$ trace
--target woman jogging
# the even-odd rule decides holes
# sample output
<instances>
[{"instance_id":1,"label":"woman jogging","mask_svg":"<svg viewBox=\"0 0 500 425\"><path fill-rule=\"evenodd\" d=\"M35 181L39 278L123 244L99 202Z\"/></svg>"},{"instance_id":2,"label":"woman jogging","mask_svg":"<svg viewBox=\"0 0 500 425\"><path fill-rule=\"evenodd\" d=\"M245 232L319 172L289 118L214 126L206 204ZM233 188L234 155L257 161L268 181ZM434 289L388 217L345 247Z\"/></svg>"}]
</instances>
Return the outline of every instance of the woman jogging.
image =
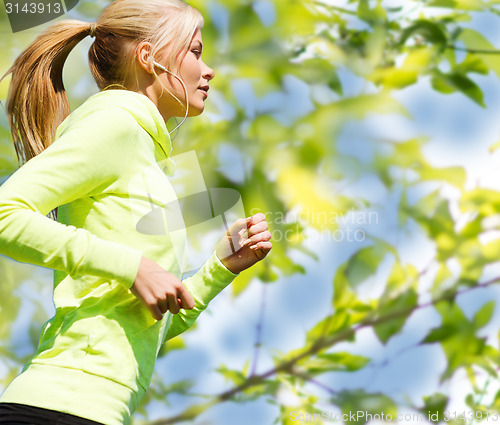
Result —
<instances>
[{"instance_id":1,"label":"woman jogging","mask_svg":"<svg viewBox=\"0 0 500 425\"><path fill-rule=\"evenodd\" d=\"M0 424L126 424L148 387L158 352L163 343L191 326L210 301L242 271L265 257L272 247L268 227L263 214L237 220L225 234L212 255L195 274L180 282L185 243L166 218L162 236L138 230L138 220L154 207L160 209L172 200L173 190L169 179L176 165L170 159L172 147L166 123L169 118L201 115L214 71L202 62L202 18L198 11L179 0L116 0L109 5L95 23L67 20L56 23L36 39L17 59L6 75L13 74L6 105L17 154L23 166L0 187L0 253L16 260L54 269L54 295L55 315L43 326L37 352L0 397ZM100 90L71 114L62 81L62 69L67 56L77 43L89 35L95 38L89 52L90 68ZM46 216L54 211L57 215L57 222Z\"/></svg>"}]
</instances>

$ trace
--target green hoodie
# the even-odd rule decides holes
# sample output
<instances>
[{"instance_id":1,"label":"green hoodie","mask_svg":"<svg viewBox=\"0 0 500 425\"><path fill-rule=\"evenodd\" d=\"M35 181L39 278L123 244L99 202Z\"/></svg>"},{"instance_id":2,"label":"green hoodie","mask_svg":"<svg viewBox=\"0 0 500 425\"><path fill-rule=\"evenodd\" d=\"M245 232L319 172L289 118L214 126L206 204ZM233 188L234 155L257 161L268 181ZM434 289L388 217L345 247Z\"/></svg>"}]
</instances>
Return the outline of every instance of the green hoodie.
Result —
<instances>
[{"instance_id":1,"label":"green hoodie","mask_svg":"<svg viewBox=\"0 0 500 425\"><path fill-rule=\"evenodd\" d=\"M195 300L195 308L175 315L168 313L158 323L129 290L135 279L142 256L150 258L180 279L185 261L185 234L181 231L169 232L166 221L163 233L137 231L138 219L157 207L172 203L175 193L169 179L176 166L170 158L172 147L165 123L156 106L146 96L127 90L109 90L93 95L58 126L54 143L15 172L0 188L0 252L16 260L54 269L54 304L57 312L43 327L37 352L3 393L0 402L20 403L65 412L109 425L126 424L149 385L158 351L164 342L189 328L211 300L237 276L223 265L214 253L198 272L183 281ZM45 216L58 206L58 223Z\"/></svg>"}]
</instances>

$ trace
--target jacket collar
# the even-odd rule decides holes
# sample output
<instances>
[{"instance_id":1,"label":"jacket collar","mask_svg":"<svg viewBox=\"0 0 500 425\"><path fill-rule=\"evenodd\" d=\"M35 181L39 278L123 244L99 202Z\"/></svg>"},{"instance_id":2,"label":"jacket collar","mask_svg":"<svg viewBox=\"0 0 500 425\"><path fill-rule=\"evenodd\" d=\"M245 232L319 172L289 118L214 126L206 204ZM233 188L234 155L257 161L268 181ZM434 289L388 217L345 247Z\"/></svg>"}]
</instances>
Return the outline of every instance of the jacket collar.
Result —
<instances>
[{"instance_id":1,"label":"jacket collar","mask_svg":"<svg viewBox=\"0 0 500 425\"><path fill-rule=\"evenodd\" d=\"M162 116L156 106L147 96L133 91L121 89L103 90L102 91L90 97L87 101L98 100L100 104L111 104L121 107L129 112L136 120L141 127L147 132L163 151L167 157L170 157L172 152L172 145L169 133Z\"/></svg>"}]
</instances>

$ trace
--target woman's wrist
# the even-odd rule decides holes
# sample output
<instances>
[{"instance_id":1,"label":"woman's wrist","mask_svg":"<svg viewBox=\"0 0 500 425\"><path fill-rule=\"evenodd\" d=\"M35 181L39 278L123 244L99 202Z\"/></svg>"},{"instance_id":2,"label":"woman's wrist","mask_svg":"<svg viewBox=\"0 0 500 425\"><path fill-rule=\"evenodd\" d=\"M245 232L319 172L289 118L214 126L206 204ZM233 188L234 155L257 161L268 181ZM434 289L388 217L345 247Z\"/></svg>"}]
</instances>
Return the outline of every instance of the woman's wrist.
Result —
<instances>
[{"instance_id":1,"label":"woman's wrist","mask_svg":"<svg viewBox=\"0 0 500 425\"><path fill-rule=\"evenodd\" d=\"M214 254L217 259L221 265L231 273L235 275L238 275L244 269L239 268L237 264L236 264L228 257L222 258L215 252Z\"/></svg>"}]
</instances>

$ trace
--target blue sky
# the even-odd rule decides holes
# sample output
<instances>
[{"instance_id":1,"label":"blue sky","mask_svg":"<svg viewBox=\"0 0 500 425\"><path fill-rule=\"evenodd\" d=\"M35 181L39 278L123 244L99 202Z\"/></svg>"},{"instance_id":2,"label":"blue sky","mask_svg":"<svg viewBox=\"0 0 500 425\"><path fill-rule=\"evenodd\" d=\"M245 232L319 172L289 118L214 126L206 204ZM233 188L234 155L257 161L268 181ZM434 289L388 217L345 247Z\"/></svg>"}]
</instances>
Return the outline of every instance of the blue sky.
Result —
<instances>
[{"instance_id":1,"label":"blue sky","mask_svg":"<svg viewBox=\"0 0 500 425\"><path fill-rule=\"evenodd\" d=\"M263 372L273 367L272 355L302 346L306 331L331 311L332 281L334 271L357 247L355 243L322 241L320 235L312 234L310 248L321 255L317 263L297 253L293 258L306 266L308 274L284 278L266 287L256 280L238 299L232 298L227 290L212 303L210 311L186 337L190 349L173 354L158 365L158 370L173 381L180 378L197 380L197 388L217 393L227 388L220 376L211 370L221 364L240 370L246 363L254 361L254 345L262 300L265 292L265 307L262 341L257 370ZM364 120L350 123L346 126L337 144L341 152L362 158L370 155L373 136L387 137L397 135L398 140L424 135L430 138L424 149L428 161L437 166L463 166L467 172L467 187L471 188L478 184L496 189L500 188L499 155L489 153L489 147L500 139L500 85L497 76L492 74L473 78L484 91L487 108L482 108L461 94L444 95L434 92L427 77L421 78L418 84L395 93L394 97L404 104L411 115L411 120L394 115L373 115ZM394 336L384 347L370 330L360 331L354 344L342 344L334 349L373 356L371 367L356 373L333 373L321 380L335 390L361 388L371 392L383 391L403 403L406 397L419 405L422 396L441 391L452 397L449 409L464 409L463 392L468 384L463 372L457 373L448 385L439 384L439 376L446 367L446 360L440 346L418 344L429 329L439 325L440 318L433 308L425 308L412 315L401 334ZM367 176L355 190L377 199L385 199L384 209L380 211L380 222L367 228L371 233L393 237L402 259L422 267L433 257L433 247L412 223L403 231L396 232L397 224L396 205L398 198L397 193L387 193L381 184ZM241 404L228 402L202 415L195 423L240 424L271 424L278 413L276 407L264 402ZM458 298L458 302L469 319L488 300L500 300L500 289L493 287L473 291ZM500 43L500 24L498 16L476 13L468 26L479 30L497 47ZM340 74L347 96L354 96L365 86L364 81L344 70ZM375 294L391 264L391 259L387 258L375 277L362 284L366 292ZM495 341L500 310L497 306L492 322L480 332ZM170 415L185 407L180 396L176 406L158 408L157 415ZM251 95L251 87L243 81L242 88L249 91L247 110L250 115L259 105ZM192 370L184 369L168 374L185 359L198 365ZM443 193L452 200L458 197L451 188L442 187ZM268 98L285 102L286 92ZM498 275L498 267L489 269L484 277ZM494 394L498 385L493 383L488 386L489 394ZM414 202L424 193L415 191ZM426 300L424 280L421 299ZM326 398L326 392L310 388ZM294 400L291 396L282 395L283 400ZM424 192L435 188L431 183ZM260 107L265 108L265 101L261 100Z\"/></svg>"}]
</instances>

